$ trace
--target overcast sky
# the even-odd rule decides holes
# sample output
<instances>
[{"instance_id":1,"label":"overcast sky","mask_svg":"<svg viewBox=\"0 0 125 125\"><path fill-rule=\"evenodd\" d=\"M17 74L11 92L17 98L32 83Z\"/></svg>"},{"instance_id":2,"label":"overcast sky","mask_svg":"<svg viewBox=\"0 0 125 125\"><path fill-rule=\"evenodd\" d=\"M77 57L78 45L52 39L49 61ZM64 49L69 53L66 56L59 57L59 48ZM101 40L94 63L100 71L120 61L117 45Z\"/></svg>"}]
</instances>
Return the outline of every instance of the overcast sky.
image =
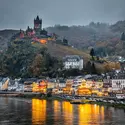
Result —
<instances>
[{"instance_id":1,"label":"overcast sky","mask_svg":"<svg viewBox=\"0 0 125 125\"><path fill-rule=\"evenodd\" d=\"M20 28L24 29L28 26L26 25L33 26L33 20L36 15L39 15L43 20L43 27L52 26L56 24L67 25L84 25L88 24L92 21L97 22L102 22L113 23L119 20L124 20L125 18L125 0L0 0L0 29L4 29L11 28L16 29Z\"/></svg>"}]
</instances>

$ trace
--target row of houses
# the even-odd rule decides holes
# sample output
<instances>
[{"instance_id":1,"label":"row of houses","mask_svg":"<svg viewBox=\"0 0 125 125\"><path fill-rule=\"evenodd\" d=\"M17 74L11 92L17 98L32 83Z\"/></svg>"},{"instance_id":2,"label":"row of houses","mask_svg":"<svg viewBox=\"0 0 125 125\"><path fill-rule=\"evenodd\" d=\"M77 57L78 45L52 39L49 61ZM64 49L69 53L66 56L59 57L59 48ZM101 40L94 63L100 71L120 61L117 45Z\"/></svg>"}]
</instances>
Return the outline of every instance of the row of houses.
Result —
<instances>
[{"instance_id":1,"label":"row of houses","mask_svg":"<svg viewBox=\"0 0 125 125\"><path fill-rule=\"evenodd\" d=\"M125 79L104 79L103 82L105 88L112 88L112 91L116 91L117 93L117 91L125 89Z\"/></svg>"},{"instance_id":2,"label":"row of houses","mask_svg":"<svg viewBox=\"0 0 125 125\"><path fill-rule=\"evenodd\" d=\"M0 91L25 91L30 92L34 89L32 88L36 88L37 85L37 89L38 87L40 91L40 89L42 90L48 88L62 88L66 86L66 81L63 79L57 79L59 80L55 79L46 79L48 80L42 79L33 78L25 79L16 79L12 80L9 78L0 78Z\"/></svg>"},{"instance_id":3,"label":"row of houses","mask_svg":"<svg viewBox=\"0 0 125 125\"><path fill-rule=\"evenodd\" d=\"M53 89L54 91L58 93L63 91L64 92L68 94L72 92L76 92L77 91L80 95L89 94L100 94L100 93L104 95L108 93L109 92L125 94L125 79L100 79L100 76L98 80L94 80L93 77L91 77L92 79L80 76L73 79L51 79L45 80L39 79L41 80L35 80L31 79L21 82L21 79L10 80L9 78L3 78L0 82L0 90L5 91L17 91L42 92L45 90L49 89Z\"/></svg>"}]
</instances>

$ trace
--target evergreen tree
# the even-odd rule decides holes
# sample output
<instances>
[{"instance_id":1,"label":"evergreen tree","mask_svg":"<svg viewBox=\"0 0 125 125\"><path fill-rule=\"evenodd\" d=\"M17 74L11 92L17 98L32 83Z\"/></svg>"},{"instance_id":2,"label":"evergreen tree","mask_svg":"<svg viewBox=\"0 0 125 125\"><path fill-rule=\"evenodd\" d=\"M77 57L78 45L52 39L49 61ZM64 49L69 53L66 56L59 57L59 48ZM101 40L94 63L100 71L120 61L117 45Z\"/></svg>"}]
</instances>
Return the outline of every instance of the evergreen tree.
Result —
<instances>
[{"instance_id":1,"label":"evergreen tree","mask_svg":"<svg viewBox=\"0 0 125 125\"><path fill-rule=\"evenodd\" d=\"M39 33L42 35L43 35L47 36L48 32L44 29Z\"/></svg>"},{"instance_id":2,"label":"evergreen tree","mask_svg":"<svg viewBox=\"0 0 125 125\"><path fill-rule=\"evenodd\" d=\"M121 36L121 40L125 41L125 33L123 32Z\"/></svg>"},{"instance_id":3,"label":"evergreen tree","mask_svg":"<svg viewBox=\"0 0 125 125\"><path fill-rule=\"evenodd\" d=\"M97 74L96 67L95 69L95 64L93 62L91 68L91 73L93 74Z\"/></svg>"},{"instance_id":4,"label":"evergreen tree","mask_svg":"<svg viewBox=\"0 0 125 125\"><path fill-rule=\"evenodd\" d=\"M95 52L93 48L90 50L90 54L92 58L92 60L94 60Z\"/></svg>"},{"instance_id":5,"label":"evergreen tree","mask_svg":"<svg viewBox=\"0 0 125 125\"><path fill-rule=\"evenodd\" d=\"M68 40L64 38L63 41L63 45L68 45Z\"/></svg>"},{"instance_id":6,"label":"evergreen tree","mask_svg":"<svg viewBox=\"0 0 125 125\"><path fill-rule=\"evenodd\" d=\"M88 61L85 68L87 72L87 73L91 74L91 63L92 62Z\"/></svg>"}]
</instances>

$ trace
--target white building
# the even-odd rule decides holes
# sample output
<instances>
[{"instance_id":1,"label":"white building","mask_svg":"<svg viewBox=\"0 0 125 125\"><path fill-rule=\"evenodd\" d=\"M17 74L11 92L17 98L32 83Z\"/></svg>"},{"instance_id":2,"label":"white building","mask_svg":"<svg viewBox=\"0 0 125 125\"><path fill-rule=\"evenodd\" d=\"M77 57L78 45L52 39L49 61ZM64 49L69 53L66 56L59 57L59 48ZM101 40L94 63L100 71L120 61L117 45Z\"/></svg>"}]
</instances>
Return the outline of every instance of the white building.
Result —
<instances>
[{"instance_id":1,"label":"white building","mask_svg":"<svg viewBox=\"0 0 125 125\"><path fill-rule=\"evenodd\" d=\"M125 88L125 79L113 79L111 80L112 90L123 90L121 89Z\"/></svg>"},{"instance_id":2,"label":"white building","mask_svg":"<svg viewBox=\"0 0 125 125\"><path fill-rule=\"evenodd\" d=\"M4 82L0 81L0 90L1 90L3 83Z\"/></svg>"},{"instance_id":3,"label":"white building","mask_svg":"<svg viewBox=\"0 0 125 125\"><path fill-rule=\"evenodd\" d=\"M64 68L67 69L71 69L69 68L76 69L82 70L83 68L83 60L80 56L76 55L69 55L63 58L64 64Z\"/></svg>"},{"instance_id":4,"label":"white building","mask_svg":"<svg viewBox=\"0 0 125 125\"><path fill-rule=\"evenodd\" d=\"M58 84L59 88L62 88L66 87L66 83L60 82Z\"/></svg>"}]
</instances>

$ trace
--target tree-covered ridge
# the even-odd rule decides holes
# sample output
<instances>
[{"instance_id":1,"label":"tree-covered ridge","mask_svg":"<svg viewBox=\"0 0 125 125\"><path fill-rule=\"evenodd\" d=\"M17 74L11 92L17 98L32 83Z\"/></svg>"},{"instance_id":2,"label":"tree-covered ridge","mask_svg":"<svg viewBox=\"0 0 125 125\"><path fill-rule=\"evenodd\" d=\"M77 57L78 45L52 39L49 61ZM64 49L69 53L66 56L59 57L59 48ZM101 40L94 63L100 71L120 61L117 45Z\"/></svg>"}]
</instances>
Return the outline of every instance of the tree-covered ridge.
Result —
<instances>
[{"instance_id":1,"label":"tree-covered ridge","mask_svg":"<svg viewBox=\"0 0 125 125\"><path fill-rule=\"evenodd\" d=\"M0 71L0 75L15 77L33 77L46 76L53 75L50 73L53 73L54 74L58 68L62 68L62 62L56 58L51 56L47 51L47 48L43 46L44 47L38 48L33 46L30 40L25 40L21 41L11 41L11 43L6 51L0 55L1 56L0 61L0 66L1 64Z\"/></svg>"},{"instance_id":2,"label":"tree-covered ridge","mask_svg":"<svg viewBox=\"0 0 125 125\"><path fill-rule=\"evenodd\" d=\"M106 72L111 70L114 68L118 69L120 68L119 64L111 63L111 64L102 59L97 53L101 53L94 48L92 48L90 52L90 56L82 51L80 51L69 46L62 45L52 41L44 45L40 43L38 43L32 44L32 40L29 38L21 40L21 39L12 41L7 45L9 45L7 50L0 54L0 75L14 77L37 77L41 78L46 77L56 77L58 76L67 77L71 75L76 75L85 73L90 73L92 74ZM80 71L76 69L72 71L73 70L64 70L63 67L62 57L66 56L67 55L80 55L84 60L84 67L83 71ZM89 57L92 56L92 59ZM90 61L90 62L87 61L91 60Z\"/></svg>"},{"instance_id":3,"label":"tree-covered ridge","mask_svg":"<svg viewBox=\"0 0 125 125\"><path fill-rule=\"evenodd\" d=\"M68 41L65 38L61 41L66 44L63 44L59 43L57 39L57 41L50 41L46 43L48 44L41 44L40 42L34 43L33 43L31 38L19 39L21 38L13 38L8 44L8 48L0 54L1 58L0 59L0 75L14 77L41 77L51 77L63 76L67 77L69 75L64 75L68 73L71 74L73 73L69 71L64 71L63 66L62 58L67 55L79 55L83 58L85 63L89 58L89 55L77 49L75 49L67 45ZM77 71L76 73L80 71L75 70Z\"/></svg>"},{"instance_id":4,"label":"tree-covered ridge","mask_svg":"<svg viewBox=\"0 0 125 125\"><path fill-rule=\"evenodd\" d=\"M124 31L125 33L125 21L118 21L117 23L110 25L105 23L101 23L97 22L97 23L92 22L88 25L84 26L70 26L56 25L52 27L49 27L45 29L43 29L42 34L46 34L46 30L49 33L54 33L58 35L58 43L60 42L62 45L63 38L64 38L68 39L68 44L76 48L80 49L85 50L92 47L99 49L102 48L106 48L106 53L107 51L108 55L120 55L123 56L124 54L124 50L121 36ZM13 34L14 33L18 32L17 31L9 30L3 30L5 31L0 31L0 42L1 48L6 48L10 38ZM120 54L119 53L119 49L120 51L121 49Z\"/></svg>"},{"instance_id":5,"label":"tree-covered ridge","mask_svg":"<svg viewBox=\"0 0 125 125\"><path fill-rule=\"evenodd\" d=\"M87 62L90 60L91 63L90 68L94 69L98 69L98 71L103 72L105 72L111 70L115 67L119 70L119 64L103 61L100 59L108 56L112 56L119 55L124 57L125 49L125 29L124 25L125 23L124 21L120 21L113 25L111 25L103 23L95 23L93 22L86 26L62 26L58 25L44 29L40 32L40 36L37 36L37 38L42 38L43 40L43 37L47 36L47 39L50 38L48 33L50 32L54 34L56 34L55 40L54 41L50 40L48 40L47 44L43 45L42 45L38 42L34 44L32 37L34 38L34 33L33 36L29 36L24 33L24 38L20 37L19 31L8 30L0 31L0 44L3 51L0 51L0 75L12 76L19 77L28 77L49 76L53 76L55 77L58 73L58 69L61 69L62 65L62 63L61 58L67 55L79 55L83 57L84 61L84 65L85 69L86 69ZM18 36L16 37L10 41L11 36L14 36L14 34ZM94 53L90 53L91 48L94 48ZM89 53L92 57L93 59L92 61L89 55ZM77 50L80 49L84 51ZM92 72L94 71L90 71L90 73ZM21 33L23 33L22 30ZM8 49L7 47L8 44ZM48 62L49 59L49 64Z\"/></svg>"},{"instance_id":6,"label":"tree-covered ridge","mask_svg":"<svg viewBox=\"0 0 125 125\"><path fill-rule=\"evenodd\" d=\"M76 48L82 49L83 50L87 50L90 48L94 47L96 50L97 51L103 51L100 56L111 55L119 55L119 50L121 50L120 55L123 56L124 56L124 51L123 42L121 38L122 33L125 32L125 21L118 21L118 22L112 25L107 24L105 23L101 23L97 22L97 23L92 22L88 25L84 26L66 26L56 25L53 27L48 27L47 30L48 31L57 33L58 35L63 37L64 36L68 39L69 43L70 44Z\"/></svg>"}]
</instances>

